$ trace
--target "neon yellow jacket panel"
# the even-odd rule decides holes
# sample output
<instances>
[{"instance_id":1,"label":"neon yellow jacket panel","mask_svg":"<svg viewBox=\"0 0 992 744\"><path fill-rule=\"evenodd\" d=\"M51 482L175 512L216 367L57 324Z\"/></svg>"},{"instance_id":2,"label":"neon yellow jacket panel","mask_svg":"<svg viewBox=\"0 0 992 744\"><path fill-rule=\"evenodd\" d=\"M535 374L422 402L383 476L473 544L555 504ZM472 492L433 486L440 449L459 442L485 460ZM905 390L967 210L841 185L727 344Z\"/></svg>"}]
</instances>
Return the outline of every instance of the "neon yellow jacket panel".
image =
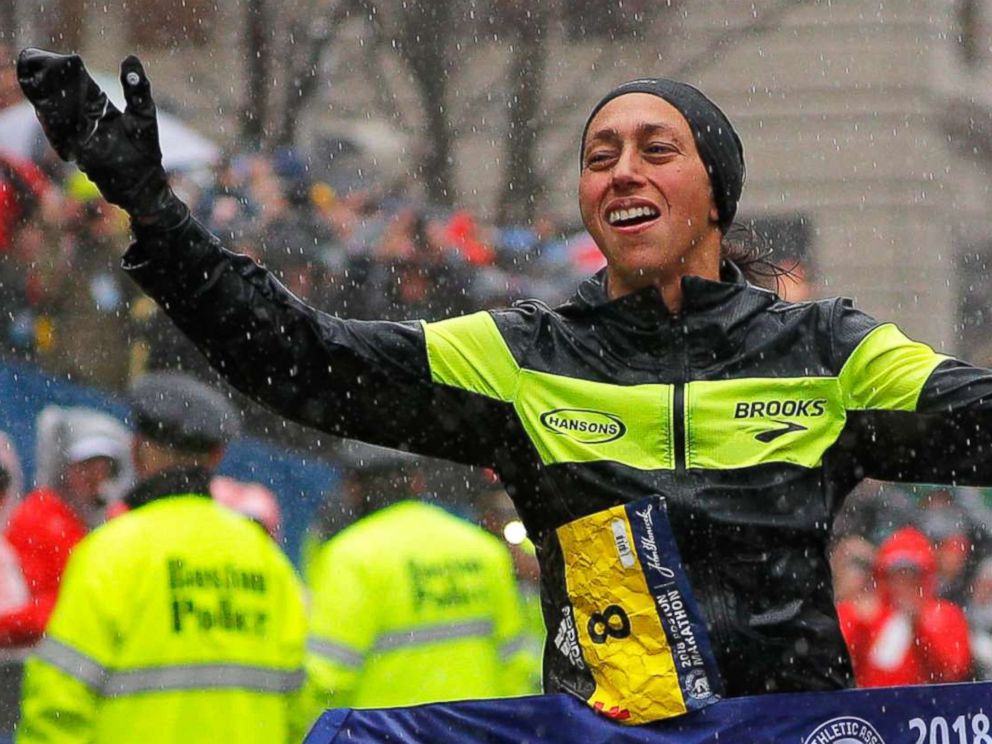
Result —
<instances>
[{"instance_id":1,"label":"neon yellow jacket panel","mask_svg":"<svg viewBox=\"0 0 992 744\"><path fill-rule=\"evenodd\" d=\"M509 552L497 538L437 507L421 502L403 501L368 516L335 536L323 547L316 564L318 584L311 587L311 626L307 652L307 697L311 719L327 707L377 707L415 704L432 701L521 695L529 692L522 613Z\"/></svg>"},{"instance_id":2,"label":"neon yellow jacket panel","mask_svg":"<svg viewBox=\"0 0 992 744\"><path fill-rule=\"evenodd\" d=\"M45 638L26 665L18 742L136 742L152 744L159 742L280 742L299 737L289 729L299 692L306 629L301 587L287 558L259 527L200 495L170 496L145 505L97 529L76 547L64 577L60 595Z\"/></svg>"}]
</instances>

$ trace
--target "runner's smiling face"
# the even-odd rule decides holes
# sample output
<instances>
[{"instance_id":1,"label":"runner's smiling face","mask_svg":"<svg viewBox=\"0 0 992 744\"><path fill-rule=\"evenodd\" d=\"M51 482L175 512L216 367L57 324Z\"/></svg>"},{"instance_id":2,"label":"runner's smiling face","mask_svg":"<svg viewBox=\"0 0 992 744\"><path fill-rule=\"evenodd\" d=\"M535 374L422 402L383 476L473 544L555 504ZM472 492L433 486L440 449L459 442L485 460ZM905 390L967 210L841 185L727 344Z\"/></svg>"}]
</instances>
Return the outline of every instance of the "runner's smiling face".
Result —
<instances>
[{"instance_id":1,"label":"runner's smiling face","mask_svg":"<svg viewBox=\"0 0 992 744\"><path fill-rule=\"evenodd\" d=\"M579 192L580 211L585 226L606 258L610 296L617 297L651 284L675 281L687 273L718 279L720 241L719 218L706 168L699 155L688 122L676 108L663 99L647 93L630 93L611 100L592 118L583 148Z\"/></svg>"}]
</instances>

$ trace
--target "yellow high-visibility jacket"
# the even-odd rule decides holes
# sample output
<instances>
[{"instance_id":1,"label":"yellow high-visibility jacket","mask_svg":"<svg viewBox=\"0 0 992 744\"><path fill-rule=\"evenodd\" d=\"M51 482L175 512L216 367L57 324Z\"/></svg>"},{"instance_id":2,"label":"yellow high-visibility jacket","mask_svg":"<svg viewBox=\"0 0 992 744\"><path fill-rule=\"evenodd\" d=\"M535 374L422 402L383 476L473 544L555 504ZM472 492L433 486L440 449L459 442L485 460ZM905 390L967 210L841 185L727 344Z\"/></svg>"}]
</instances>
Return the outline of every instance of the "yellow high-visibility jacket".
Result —
<instances>
[{"instance_id":1,"label":"yellow high-visibility jacket","mask_svg":"<svg viewBox=\"0 0 992 744\"><path fill-rule=\"evenodd\" d=\"M302 680L302 660L306 629L301 586L288 559L261 528L197 493L156 499L98 528L77 546L69 562L55 610L42 642L26 664L18 742L25 744L36 742L184 742L281 742L301 738L290 730Z\"/></svg>"},{"instance_id":2,"label":"yellow high-visibility jacket","mask_svg":"<svg viewBox=\"0 0 992 744\"><path fill-rule=\"evenodd\" d=\"M328 707L383 707L436 701L521 695L530 692L522 612L509 552L502 542L478 527L424 502L404 501L378 511L347 528L327 542L316 559L315 584L311 586L311 621L306 660L307 678L305 686L308 723Z\"/></svg>"}]
</instances>

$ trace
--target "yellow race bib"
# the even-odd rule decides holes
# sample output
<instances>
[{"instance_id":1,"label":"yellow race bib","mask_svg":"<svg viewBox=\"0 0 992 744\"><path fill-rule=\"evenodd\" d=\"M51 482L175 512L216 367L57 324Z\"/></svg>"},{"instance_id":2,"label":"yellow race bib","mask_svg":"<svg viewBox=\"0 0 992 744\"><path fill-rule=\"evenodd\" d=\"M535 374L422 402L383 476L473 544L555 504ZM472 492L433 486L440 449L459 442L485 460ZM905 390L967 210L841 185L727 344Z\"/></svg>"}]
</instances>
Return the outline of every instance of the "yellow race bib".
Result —
<instances>
[{"instance_id":1,"label":"yellow race bib","mask_svg":"<svg viewBox=\"0 0 992 744\"><path fill-rule=\"evenodd\" d=\"M563 553L567 591L572 605L579 647L596 686L587 701L595 710L625 723L638 724L673 717L711 704L719 699L719 677L704 623L693 598L669 524L663 497L652 497L580 518L556 530Z\"/></svg>"}]
</instances>

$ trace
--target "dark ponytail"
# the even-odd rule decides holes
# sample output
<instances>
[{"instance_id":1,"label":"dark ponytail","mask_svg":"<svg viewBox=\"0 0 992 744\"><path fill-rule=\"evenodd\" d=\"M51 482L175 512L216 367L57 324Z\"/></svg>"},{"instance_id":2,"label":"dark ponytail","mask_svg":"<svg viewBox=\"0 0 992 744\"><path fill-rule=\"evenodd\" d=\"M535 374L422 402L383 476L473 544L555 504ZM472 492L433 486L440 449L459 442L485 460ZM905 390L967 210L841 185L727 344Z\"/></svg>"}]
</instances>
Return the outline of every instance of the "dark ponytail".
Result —
<instances>
[{"instance_id":1,"label":"dark ponytail","mask_svg":"<svg viewBox=\"0 0 992 744\"><path fill-rule=\"evenodd\" d=\"M735 222L723 236L721 243L721 260L733 263L743 274L747 281L757 286L779 292L781 291L781 283L784 278L796 278L795 269L800 261L793 259L787 267L773 259L773 249L766 237L755 229L752 223L743 223Z\"/></svg>"}]
</instances>

